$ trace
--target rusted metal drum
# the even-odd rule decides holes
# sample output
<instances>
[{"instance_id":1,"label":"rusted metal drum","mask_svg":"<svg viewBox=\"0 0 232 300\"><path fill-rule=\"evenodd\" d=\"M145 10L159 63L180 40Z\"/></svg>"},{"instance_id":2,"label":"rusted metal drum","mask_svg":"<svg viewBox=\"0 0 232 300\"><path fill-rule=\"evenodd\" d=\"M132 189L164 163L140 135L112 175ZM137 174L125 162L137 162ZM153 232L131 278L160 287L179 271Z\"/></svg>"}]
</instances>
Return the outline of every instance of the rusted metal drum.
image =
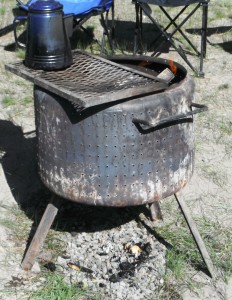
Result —
<instances>
[{"instance_id":1,"label":"rusted metal drum","mask_svg":"<svg viewBox=\"0 0 232 300\"><path fill-rule=\"evenodd\" d=\"M179 75L165 92L120 101L88 108L78 112L70 102L41 88L35 86L35 110L38 145L38 155L39 173L44 184L54 193L72 201L91 205L114 206L122 206L139 205L153 202L173 194L185 186L192 176L194 160L194 145L193 118L191 114L194 91L194 80L178 69ZM149 65L149 69L156 69L161 63L163 70L167 63L153 58L145 58ZM135 66L141 65L142 58L138 59L132 58L118 61Z\"/></svg>"}]
</instances>

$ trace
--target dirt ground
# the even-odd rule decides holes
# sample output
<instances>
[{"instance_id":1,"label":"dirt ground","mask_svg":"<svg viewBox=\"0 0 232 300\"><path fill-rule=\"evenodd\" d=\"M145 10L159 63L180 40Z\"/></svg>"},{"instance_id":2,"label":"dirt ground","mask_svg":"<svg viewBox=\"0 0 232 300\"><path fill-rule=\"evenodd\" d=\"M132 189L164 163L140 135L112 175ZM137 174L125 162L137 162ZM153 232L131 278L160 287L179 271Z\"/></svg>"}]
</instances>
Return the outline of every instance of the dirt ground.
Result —
<instances>
[{"instance_id":1,"label":"dirt ground","mask_svg":"<svg viewBox=\"0 0 232 300\"><path fill-rule=\"evenodd\" d=\"M231 217L232 209L232 100L232 61L231 57L232 51L232 19L222 19L210 22L207 47L207 57L204 62L205 78L195 78L196 90L194 102L207 105L209 110L203 114L195 117L196 158L194 176L183 192L186 201L191 208L193 217L206 216L213 221L227 228L232 228L232 221ZM8 157L0 166L0 210L1 218L7 218L15 220L15 207L25 205L25 200L42 188L36 170L36 164L34 144L35 135L32 131L35 129L33 104L24 104L23 99L32 98L32 85L24 80L4 70L5 64L16 60L13 34L10 32L0 37L0 163L3 157ZM25 247L26 239L20 245L11 238L12 234L11 230L0 223L0 288L10 281L16 272L20 272L21 251ZM227 284L219 277L215 282L205 276L197 274L199 281L206 283L201 293L202 297L197 296L188 291L183 295L184 299L232 299L232 277ZM184 65L187 69L190 75L194 75L190 69L173 50L168 53L162 54L161 57L168 57ZM7 107L1 102L8 95L21 102ZM194 65L198 64L197 57L190 57ZM8 20L4 19L2 25L6 27ZM13 297L4 299L18 299ZM118 5L116 1L116 14ZM192 38L199 40L198 36ZM212 5L217 0L212 0ZM12 206L14 211L11 216ZM119 14L116 20L120 20Z\"/></svg>"}]
</instances>

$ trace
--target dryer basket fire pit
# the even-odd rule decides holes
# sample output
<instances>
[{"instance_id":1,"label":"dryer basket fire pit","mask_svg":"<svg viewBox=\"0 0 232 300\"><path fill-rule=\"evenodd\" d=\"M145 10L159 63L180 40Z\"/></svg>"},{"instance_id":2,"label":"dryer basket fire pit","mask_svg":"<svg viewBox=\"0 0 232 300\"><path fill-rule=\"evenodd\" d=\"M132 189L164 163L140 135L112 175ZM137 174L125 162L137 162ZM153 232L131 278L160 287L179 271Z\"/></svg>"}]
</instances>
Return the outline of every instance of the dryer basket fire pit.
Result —
<instances>
[{"instance_id":1,"label":"dryer basket fire pit","mask_svg":"<svg viewBox=\"0 0 232 300\"><path fill-rule=\"evenodd\" d=\"M115 103L107 103L84 109L80 111L74 109L71 103L66 101L61 97L36 86L34 95L36 123L38 142L38 155L40 175L45 185L55 193L67 199L77 202L94 205L115 206L124 206L151 203L175 193L179 190L190 180L193 171L194 149L193 118L190 112L193 110L194 82L183 70L178 72L179 79L163 92L149 95L145 95ZM165 63L146 57L145 65L154 72L161 71L167 67ZM141 58L118 58L114 61L137 67L145 61ZM194 112L202 111L197 107ZM96 73L96 82L99 80ZM145 73L147 68L143 68Z\"/></svg>"},{"instance_id":2,"label":"dryer basket fire pit","mask_svg":"<svg viewBox=\"0 0 232 300\"><path fill-rule=\"evenodd\" d=\"M151 204L154 209L155 203L159 200L176 193L183 188L190 179L193 173L194 153L193 114L206 110L206 106L193 103L194 91L194 82L181 65L171 63L167 60L148 57L112 57L108 60L78 51L73 56L74 64L68 69L55 72L49 72L30 70L21 64L7 65L7 69L33 82L34 86L35 112L38 148L39 173L44 184L55 194L72 201L86 204L116 207L146 204ZM58 209L53 202L47 208L25 257L22 265L24 269L30 269L33 264L39 248L45 238ZM212 264L201 238L186 210L183 201L178 200L203 257L212 276L213 272ZM166 71L171 69L176 72L167 80Z\"/></svg>"}]
</instances>

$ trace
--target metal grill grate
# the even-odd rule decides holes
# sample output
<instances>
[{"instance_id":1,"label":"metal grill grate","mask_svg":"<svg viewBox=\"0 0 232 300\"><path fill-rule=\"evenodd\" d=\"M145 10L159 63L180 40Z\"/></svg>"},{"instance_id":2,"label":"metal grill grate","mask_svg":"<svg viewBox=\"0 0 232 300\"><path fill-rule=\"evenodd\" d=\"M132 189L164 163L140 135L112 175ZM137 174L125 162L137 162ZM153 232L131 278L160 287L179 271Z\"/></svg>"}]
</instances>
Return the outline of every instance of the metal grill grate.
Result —
<instances>
[{"instance_id":1,"label":"metal grill grate","mask_svg":"<svg viewBox=\"0 0 232 300\"><path fill-rule=\"evenodd\" d=\"M72 66L64 70L56 71L49 71L33 70L25 67L24 62L19 62L6 65L6 69L26 79L31 81L35 84L52 92L70 101L80 108L84 108L96 105L137 96L148 93L161 91L167 88L167 84L163 81L153 76L112 62L98 56L94 56L80 51L75 51L73 54L73 62Z\"/></svg>"}]
</instances>

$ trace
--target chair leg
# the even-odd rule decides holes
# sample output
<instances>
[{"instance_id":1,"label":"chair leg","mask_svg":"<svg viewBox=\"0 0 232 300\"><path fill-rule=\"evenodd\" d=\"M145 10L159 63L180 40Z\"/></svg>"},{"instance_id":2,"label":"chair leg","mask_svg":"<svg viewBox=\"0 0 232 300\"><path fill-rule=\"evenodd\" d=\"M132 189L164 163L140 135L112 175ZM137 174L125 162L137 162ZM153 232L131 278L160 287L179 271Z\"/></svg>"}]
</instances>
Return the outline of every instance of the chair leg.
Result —
<instances>
[{"instance_id":1,"label":"chair leg","mask_svg":"<svg viewBox=\"0 0 232 300\"><path fill-rule=\"evenodd\" d=\"M198 4L186 18L178 25L175 22L178 18L188 7L188 5L184 7L174 19L173 20L164 8L160 6L160 8L162 11L170 21L170 24L163 30L165 31L172 25L176 26L175 27L175 29L170 35L170 37L174 37L172 36L178 31L182 36L188 43L198 56L200 53L195 46L190 40L187 36L182 30L181 28L190 18L197 10L200 6L200 4Z\"/></svg>"},{"instance_id":2,"label":"chair leg","mask_svg":"<svg viewBox=\"0 0 232 300\"><path fill-rule=\"evenodd\" d=\"M161 5L160 8L167 18L169 19L170 23L163 29L155 19L151 15L146 13L141 4L137 0L135 3L139 8L136 9L136 15L138 15L138 10L141 9L154 25L159 29L160 33L156 39L152 42L150 46L160 39L161 35L166 39L160 43L153 51L152 56L159 52L162 45L166 42L170 43L171 45L178 53L187 64L193 71L195 73L200 77L204 77L203 68L203 60L205 56L206 52L206 43L207 25L208 3L198 3L194 8L182 21L179 25L175 22L183 13L188 6L188 5L181 9L179 13L178 13L173 19ZM201 6L203 6L202 28L201 45L201 51L198 51L197 49L184 32L182 31L182 27ZM200 69L194 67L185 54L184 50L180 47L177 47L173 39L176 32L179 32L188 43L194 51L200 58ZM142 27L138 25L136 27L137 32L135 34L135 41L138 40L139 32L138 28ZM167 31L172 25L175 27L169 34ZM137 47L136 41L134 46Z\"/></svg>"},{"instance_id":3,"label":"chair leg","mask_svg":"<svg viewBox=\"0 0 232 300\"><path fill-rule=\"evenodd\" d=\"M143 49L142 26L142 13L143 13L142 9L139 4L135 0L135 11L136 17L134 37L134 46L133 55L137 55L135 54L139 52L143 53Z\"/></svg>"},{"instance_id":4,"label":"chair leg","mask_svg":"<svg viewBox=\"0 0 232 300\"><path fill-rule=\"evenodd\" d=\"M115 43L114 36L114 25L115 27L114 20L114 6L113 4L111 9L112 13L112 27L110 31L109 28L108 21L109 9L106 13L104 19L104 14L101 14L101 22L103 29L103 33L101 47L101 54L103 54L105 50L106 38L106 36L109 42L112 53L114 53L114 41Z\"/></svg>"},{"instance_id":5,"label":"chair leg","mask_svg":"<svg viewBox=\"0 0 232 300\"><path fill-rule=\"evenodd\" d=\"M201 39L201 51L200 62L199 75L200 77L204 77L203 66L203 61L206 56L207 38L207 28L208 10L208 3L203 3L202 6L202 22Z\"/></svg>"}]
</instances>

